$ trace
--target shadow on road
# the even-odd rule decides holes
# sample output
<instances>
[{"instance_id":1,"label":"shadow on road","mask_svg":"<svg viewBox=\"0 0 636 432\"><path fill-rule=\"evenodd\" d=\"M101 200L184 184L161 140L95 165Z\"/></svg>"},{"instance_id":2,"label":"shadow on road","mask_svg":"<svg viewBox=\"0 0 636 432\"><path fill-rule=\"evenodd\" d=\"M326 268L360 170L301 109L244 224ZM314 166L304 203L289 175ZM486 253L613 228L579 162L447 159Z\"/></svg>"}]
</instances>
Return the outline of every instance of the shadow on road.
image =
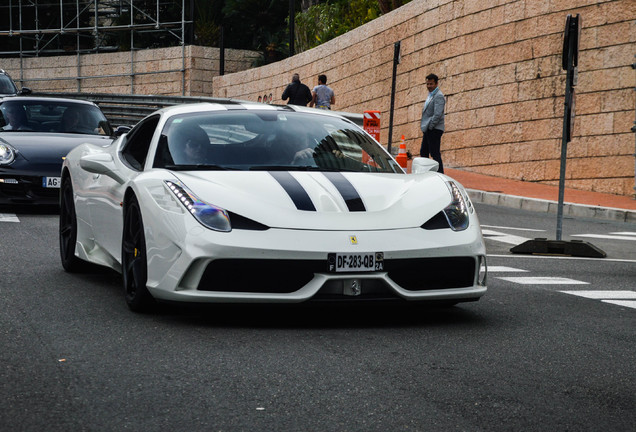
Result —
<instances>
[{"instance_id":1,"label":"shadow on road","mask_svg":"<svg viewBox=\"0 0 636 432\"><path fill-rule=\"evenodd\" d=\"M0 207L0 214L4 213L20 215L55 215L59 214L59 206L55 205L12 205L2 204Z\"/></svg>"},{"instance_id":2,"label":"shadow on road","mask_svg":"<svg viewBox=\"0 0 636 432\"><path fill-rule=\"evenodd\" d=\"M445 326L459 324L464 325L469 324L473 325L485 322L485 318L472 310L479 306L475 303L464 303L453 307L431 304L408 304L404 302L389 303L373 302L363 302L359 303L318 303L283 305L226 304L202 305L188 305L160 304L156 313L167 319L204 326L271 328L356 328L410 326Z\"/></svg>"},{"instance_id":3,"label":"shadow on road","mask_svg":"<svg viewBox=\"0 0 636 432\"><path fill-rule=\"evenodd\" d=\"M121 275L113 270L98 266L90 266L83 272L74 274L74 278L83 283L78 284L77 289L99 286L108 290L107 296L116 304L122 308L118 313L129 314L132 320L172 323L176 325L233 328L307 329L324 328L361 328L429 326L488 326L489 321L480 302L472 302L460 303L454 306L447 303L421 302L363 300L342 302L312 302L289 304L238 304L220 303L210 304L170 302L170 303L158 302L154 310L148 313L137 313L126 310Z\"/></svg>"}]
</instances>

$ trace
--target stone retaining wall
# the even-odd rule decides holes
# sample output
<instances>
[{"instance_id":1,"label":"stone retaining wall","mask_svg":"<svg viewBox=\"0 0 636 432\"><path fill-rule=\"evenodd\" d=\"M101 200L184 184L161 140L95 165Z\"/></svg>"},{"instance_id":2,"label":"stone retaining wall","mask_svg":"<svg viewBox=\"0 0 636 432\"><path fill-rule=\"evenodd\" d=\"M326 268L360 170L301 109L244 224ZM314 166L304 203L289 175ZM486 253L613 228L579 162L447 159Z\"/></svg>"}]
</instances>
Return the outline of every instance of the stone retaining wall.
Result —
<instances>
[{"instance_id":1,"label":"stone retaining wall","mask_svg":"<svg viewBox=\"0 0 636 432\"><path fill-rule=\"evenodd\" d=\"M387 145L393 50L395 41L401 41L401 62L398 66L394 119L393 146L405 135L410 152L418 155L421 138L419 127L422 106L426 97L425 76L432 72L440 76L440 87L447 97L445 133L442 140L443 159L447 166L513 179L558 184L566 73L561 68L562 37L567 14L580 14L582 22L579 80L576 90L576 118L573 138L568 147L566 187L625 195L634 194L634 134L630 131L635 117L636 95L634 89L636 74L631 68L636 52L636 0L560 0L556 2L533 0L414 0L408 4L361 27L311 50L274 64L214 78L214 96L257 100L259 95L272 93L277 104L293 72L298 72L303 82L313 88L319 74L325 73L336 94L336 110L361 113L365 110L380 110L382 114L381 143Z\"/></svg>"},{"instance_id":2,"label":"stone retaining wall","mask_svg":"<svg viewBox=\"0 0 636 432\"><path fill-rule=\"evenodd\" d=\"M404 6L346 34L313 49L273 64L249 70L256 54L249 51L225 50L225 76L219 76L219 49L192 46L135 51L133 71L145 73L131 79L131 53L91 54L78 56L28 58L22 59L1 59L0 67L9 71L15 80L40 92L78 92L78 76L117 75L105 78L86 78L79 81L81 92L232 97L256 101L259 96L273 94L273 103L282 103L280 96L295 71L312 88L319 74L325 73L336 94L335 110L361 113L366 110L382 111L381 143L387 145L394 42L401 41L401 55L396 84L393 144L404 134L410 152L418 155L421 138L419 127L422 106L427 94L424 77L432 71L441 77L440 86L447 97L446 130L441 143L445 165L500 177L553 184L558 184L565 78L561 65L562 36L567 14L581 14L582 24L579 81L576 90L576 118L573 140L568 144L567 187L624 195L634 194L634 134L630 131L635 117L636 95L636 74L631 67L636 53L636 0L414 0Z\"/></svg>"},{"instance_id":3,"label":"stone retaining wall","mask_svg":"<svg viewBox=\"0 0 636 432\"><path fill-rule=\"evenodd\" d=\"M6 58L0 60L0 68L7 70L16 82L20 82L35 91L46 92L72 92L128 94L204 96L212 94L212 77L219 74L220 49L211 47L186 46L135 51L132 57L130 52L105 53L84 55L78 56L74 55L49 57L23 58L21 68L19 58ZM225 53L225 73L231 73L250 68L258 53L252 51L227 49ZM78 76L86 78L78 80Z\"/></svg>"}]
</instances>

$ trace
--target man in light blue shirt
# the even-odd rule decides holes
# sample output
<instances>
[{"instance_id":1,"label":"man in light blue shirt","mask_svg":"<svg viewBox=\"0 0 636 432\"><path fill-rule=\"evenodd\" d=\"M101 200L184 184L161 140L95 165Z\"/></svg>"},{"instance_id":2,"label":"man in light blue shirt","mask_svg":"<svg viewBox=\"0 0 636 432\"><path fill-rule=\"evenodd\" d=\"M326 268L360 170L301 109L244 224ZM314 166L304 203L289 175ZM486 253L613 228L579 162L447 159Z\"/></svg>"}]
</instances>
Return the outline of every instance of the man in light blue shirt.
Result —
<instances>
[{"instance_id":1,"label":"man in light blue shirt","mask_svg":"<svg viewBox=\"0 0 636 432\"><path fill-rule=\"evenodd\" d=\"M423 136L420 153L421 157L431 157L440 164L437 172L444 173L441 155L441 138L445 129L444 118L445 98L438 86L438 76L434 74L429 74L426 78L426 84L429 94L426 100L422 111L421 128Z\"/></svg>"},{"instance_id":2,"label":"man in light blue shirt","mask_svg":"<svg viewBox=\"0 0 636 432\"><path fill-rule=\"evenodd\" d=\"M327 79L326 75L319 75L318 80L318 85L313 88L312 93L312 100L309 106L314 107L327 110L331 110L331 105L335 104L335 97L334 93L332 89L326 85Z\"/></svg>"}]
</instances>

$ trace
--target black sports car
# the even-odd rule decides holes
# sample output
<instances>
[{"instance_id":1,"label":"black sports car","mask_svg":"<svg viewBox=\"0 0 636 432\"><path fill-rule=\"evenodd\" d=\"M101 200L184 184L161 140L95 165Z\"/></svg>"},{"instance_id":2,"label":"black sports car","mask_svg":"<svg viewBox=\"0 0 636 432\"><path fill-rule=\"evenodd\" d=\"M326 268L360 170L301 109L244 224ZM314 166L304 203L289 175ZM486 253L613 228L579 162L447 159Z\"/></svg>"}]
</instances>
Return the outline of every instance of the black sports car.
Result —
<instances>
[{"instance_id":1,"label":"black sports car","mask_svg":"<svg viewBox=\"0 0 636 432\"><path fill-rule=\"evenodd\" d=\"M0 70L0 97L8 96L23 95L27 95L31 94L31 90L26 87L22 87L22 89L18 89L13 80L7 72L1 69Z\"/></svg>"},{"instance_id":2,"label":"black sports car","mask_svg":"<svg viewBox=\"0 0 636 432\"><path fill-rule=\"evenodd\" d=\"M0 204L34 204L57 205L59 201L60 178L63 159L71 149L82 143L91 143L97 145L108 145L112 140L113 131L105 116L95 103L72 99L15 96L0 99Z\"/></svg>"}]
</instances>

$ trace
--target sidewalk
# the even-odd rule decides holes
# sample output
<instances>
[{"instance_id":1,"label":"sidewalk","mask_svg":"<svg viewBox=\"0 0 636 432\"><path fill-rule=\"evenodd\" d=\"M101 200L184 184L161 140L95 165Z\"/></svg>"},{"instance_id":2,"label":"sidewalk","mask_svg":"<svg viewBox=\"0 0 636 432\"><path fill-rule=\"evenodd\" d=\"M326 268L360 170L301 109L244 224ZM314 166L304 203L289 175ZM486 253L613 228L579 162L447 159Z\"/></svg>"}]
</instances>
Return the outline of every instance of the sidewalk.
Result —
<instances>
[{"instance_id":1,"label":"sidewalk","mask_svg":"<svg viewBox=\"0 0 636 432\"><path fill-rule=\"evenodd\" d=\"M445 174L457 180L468 190L471 200L476 203L492 204L534 211L547 212L556 214L558 210L558 197L559 187L555 186L507 179L479 174L458 169L445 168ZM636 223L636 200L632 197L568 189L566 179L566 188L564 192L564 202L563 215L568 216L588 218L597 218L623 222Z\"/></svg>"}]
</instances>

